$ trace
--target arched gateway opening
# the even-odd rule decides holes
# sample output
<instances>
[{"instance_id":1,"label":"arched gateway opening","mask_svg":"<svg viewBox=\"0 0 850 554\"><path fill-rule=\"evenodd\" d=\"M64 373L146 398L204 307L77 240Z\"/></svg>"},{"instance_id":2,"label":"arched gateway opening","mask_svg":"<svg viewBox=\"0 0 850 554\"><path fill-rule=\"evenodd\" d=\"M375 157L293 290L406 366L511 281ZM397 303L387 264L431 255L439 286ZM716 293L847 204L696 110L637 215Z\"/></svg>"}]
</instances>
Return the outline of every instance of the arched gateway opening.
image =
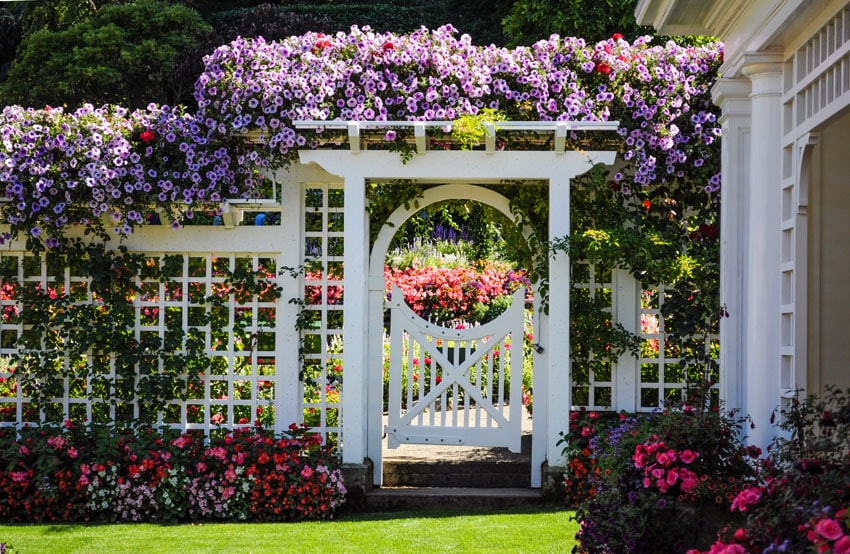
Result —
<instances>
[{"instance_id":1,"label":"arched gateway opening","mask_svg":"<svg viewBox=\"0 0 850 554\"><path fill-rule=\"evenodd\" d=\"M342 401L343 462L351 474L361 473L365 482L381 483L382 437L384 432L382 372L372 370L382 366L384 310L386 298L383 264L392 231L382 231L370 254L369 227L366 202L366 182L372 180L411 180L422 183L440 183L446 186L431 189L434 203L440 195L486 201L513 218L503 199L496 193L470 184L499 183L508 180L534 180L548 183L549 237L564 237L570 233L570 179L589 171L596 164L614 164L615 152L585 151L565 151L563 138L569 127L581 128L581 124L565 122L539 123L533 126L534 133L552 133L554 150L495 150L493 141L488 141L485 150L427 150L424 129L416 129L417 151L410 159L404 159L395 152L362 149L359 122L347 122L350 149L311 150L299 152L301 164L314 164L343 180L345 217L344 258L346 290L343 337L344 344L345 390ZM561 251L550 258L548 314L540 316L538 341L543 351L535 356L535 416L532 440L532 487L541 487L546 476L545 467L563 466L559 434L568 428L570 405L569 290L569 257ZM403 210L395 212L388 223L397 225L411 215ZM472 365L472 360L466 360L454 370L458 378ZM301 126L326 126L329 122L297 122ZM598 128L615 129L617 122L608 122ZM512 131L522 132L530 130L516 126ZM443 365L452 365L444 355ZM384 126L392 126L393 122L379 122Z\"/></svg>"},{"instance_id":2,"label":"arched gateway opening","mask_svg":"<svg viewBox=\"0 0 850 554\"><path fill-rule=\"evenodd\" d=\"M403 444L414 444L455 447L463 446L505 447L519 454L525 417L521 402L525 311L525 286L513 293L510 307L494 319L480 326L452 327L429 321L416 314L405 301L401 289L394 285L388 303L391 323L389 337L389 385L382 399L369 398L369 406L381 400L386 409L386 422L382 429L392 450ZM509 199L494 190L471 184L450 184L427 189L414 205L401 206L394 211L380 230L370 255L370 281L385 279L385 262L392 240L405 223L422 210L449 200L473 200L497 210L521 232L523 223L510 209ZM373 360L369 370L384 370L385 359ZM383 482L380 459L376 461L376 481ZM386 350L377 351L385 358Z\"/></svg>"}]
</instances>

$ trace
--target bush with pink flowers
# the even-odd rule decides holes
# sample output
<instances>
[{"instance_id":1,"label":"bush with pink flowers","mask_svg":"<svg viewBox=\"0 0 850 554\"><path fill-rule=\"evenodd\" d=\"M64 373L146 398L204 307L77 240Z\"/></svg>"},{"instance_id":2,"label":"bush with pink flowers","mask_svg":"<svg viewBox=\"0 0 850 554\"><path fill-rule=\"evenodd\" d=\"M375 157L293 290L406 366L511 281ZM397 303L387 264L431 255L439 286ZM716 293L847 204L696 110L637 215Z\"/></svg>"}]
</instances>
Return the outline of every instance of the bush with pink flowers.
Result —
<instances>
[{"instance_id":1,"label":"bush with pink flowers","mask_svg":"<svg viewBox=\"0 0 850 554\"><path fill-rule=\"evenodd\" d=\"M80 426L69 421L61 426L24 427L19 431L9 427L0 428L0 520L10 522L110 521L149 522L206 521L211 520L293 521L332 518L341 505L346 493L337 459L319 436L295 425L279 436L258 426L217 432L208 440L196 433L148 427Z\"/></svg>"},{"instance_id":2,"label":"bush with pink flowers","mask_svg":"<svg viewBox=\"0 0 850 554\"><path fill-rule=\"evenodd\" d=\"M745 522L725 530L709 552L771 554L781 552L807 552L841 554L850 553L850 428L850 392L828 387L824 394L793 401L781 414L780 427L784 432L772 445L768 456L759 462L757 479L752 488L739 492L730 508L746 517Z\"/></svg>"},{"instance_id":3,"label":"bush with pink flowers","mask_svg":"<svg viewBox=\"0 0 850 554\"><path fill-rule=\"evenodd\" d=\"M722 528L741 517L728 511L729 507L738 493L750 486L753 475L749 460L754 452L743 446L739 435L743 420L734 413L727 413L705 402L705 397L696 393L688 401L651 414L623 415L619 418L602 417L592 412L577 414L565 439L569 465L565 484L576 511L575 517L581 524L576 552L607 554L611 552L649 553L682 553L689 547L697 545L708 547Z\"/></svg>"}]
</instances>

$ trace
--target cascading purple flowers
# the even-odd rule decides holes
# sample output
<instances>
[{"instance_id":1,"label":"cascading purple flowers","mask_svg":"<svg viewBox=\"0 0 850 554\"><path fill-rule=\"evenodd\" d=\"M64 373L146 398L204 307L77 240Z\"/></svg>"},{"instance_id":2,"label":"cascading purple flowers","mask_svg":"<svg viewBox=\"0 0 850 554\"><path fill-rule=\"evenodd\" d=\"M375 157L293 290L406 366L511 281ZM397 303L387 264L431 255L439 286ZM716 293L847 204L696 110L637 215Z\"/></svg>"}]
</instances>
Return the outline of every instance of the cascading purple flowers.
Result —
<instances>
[{"instance_id":1,"label":"cascading purple flowers","mask_svg":"<svg viewBox=\"0 0 850 554\"><path fill-rule=\"evenodd\" d=\"M242 144L212 134L192 117L175 108L151 105L147 109L131 112L116 106L93 107L86 105L72 113L65 113L61 108L27 109L18 106L6 107L0 117L0 179L5 199L0 204L0 213L16 233L22 231L32 237L44 237L48 247L56 246L68 225L79 224L100 226L105 215L115 233L128 235L136 225L141 224L154 205L170 214L176 227L182 217L191 217L191 209L202 203L216 203L226 197L253 197L261 181L256 168L262 165Z\"/></svg>"},{"instance_id":2,"label":"cascading purple flowers","mask_svg":"<svg viewBox=\"0 0 850 554\"><path fill-rule=\"evenodd\" d=\"M473 46L468 35L459 36L450 25L431 31L423 28L409 35L381 34L353 27L350 32L328 36L312 33L278 42L242 38L219 48L205 59L205 70L197 81L195 96L204 125L221 133L236 131L258 134L265 140L264 155L284 164L311 140L292 126L293 120L453 120L486 108L501 110L509 120L568 120L591 121L619 119L622 157L634 165L629 178L638 186L667 183L697 173L704 177L706 190L713 193L718 187L719 160L712 145L721 132L707 92L723 56L718 45L685 48L672 43L652 47L645 38L630 44L618 37L588 46L582 39L557 37L515 49Z\"/></svg>"},{"instance_id":3,"label":"cascading purple flowers","mask_svg":"<svg viewBox=\"0 0 850 554\"><path fill-rule=\"evenodd\" d=\"M708 92L723 56L718 45L684 48L673 43L652 47L645 38L630 44L618 36L591 46L580 39L557 37L515 49L473 46L469 37L447 26L431 31L424 28L408 35L379 34L364 28L329 36L311 33L277 42L240 38L208 55L196 85L197 113L187 114L177 108L153 105L133 113L114 105L97 108L87 105L70 114L61 109L6 107L0 116L0 216L13 230L0 240L23 234L50 247L58 246L68 225L83 224L125 235L144 222L153 205L167 213L176 227L199 206L228 198L256 198L263 183L261 169L290 164L300 148L317 146L315 137L293 127L293 120L411 120L450 121L488 109L498 110L508 120L620 120L617 148L628 165L615 175L616 189L626 195L634 188L686 180L712 194L719 189L719 158L715 142L721 133ZM390 131L383 137L388 143L403 138ZM249 142L244 136L259 136L260 141Z\"/></svg>"}]
</instances>

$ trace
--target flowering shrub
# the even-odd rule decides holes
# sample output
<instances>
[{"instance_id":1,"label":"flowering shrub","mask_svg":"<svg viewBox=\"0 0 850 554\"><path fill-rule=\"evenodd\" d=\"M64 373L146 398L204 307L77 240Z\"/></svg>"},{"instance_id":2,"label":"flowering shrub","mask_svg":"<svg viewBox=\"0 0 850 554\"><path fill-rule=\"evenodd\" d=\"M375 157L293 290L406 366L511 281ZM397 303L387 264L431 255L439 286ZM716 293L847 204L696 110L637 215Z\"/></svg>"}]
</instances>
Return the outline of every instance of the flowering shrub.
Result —
<instances>
[{"instance_id":1,"label":"flowering shrub","mask_svg":"<svg viewBox=\"0 0 850 554\"><path fill-rule=\"evenodd\" d=\"M680 405L662 412L634 416L620 415L618 419L592 414L576 418L566 439L569 462L566 484L569 499L576 503L576 519L581 522L577 551L593 553L614 552L682 552L694 543L709 544L721 528L736 517L728 509L736 495L750 485L752 470L746 459L750 451L742 446L737 435L741 421L736 416L699 403Z\"/></svg>"},{"instance_id":2,"label":"flowering shrub","mask_svg":"<svg viewBox=\"0 0 850 554\"><path fill-rule=\"evenodd\" d=\"M233 140L209 130L193 116L177 108L151 105L145 110L130 111L116 106L95 107L86 105L70 114L59 108L27 109L17 106L5 107L0 118L0 179L6 200L0 203L0 215L12 228L11 236L22 232L31 239L29 247L37 247L42 241L50 248L58 248L67 226L80 224L102 233L105 227L101 217L108 217L114 232L123 235L131 233L133 228L144 223L154 205L171 215L173 227L179 227L184 219L192 219L195 208L210 203L216 204L226 197L253 197L258 195L261 181L256 169L264 165L255 152L247 151L244 141Z\"/></svg>"},{"instance_id":3,"label":"flowering shrub","mask_svg":"<svg viewBox=\"0 0 850 554\"><path fill-rule=\"evenodd\" d=\"M385 267L385 280L389 294L393 283L402 289L407 304L421 317L446 324L466 322L485 322L494 318L509 306L504 301L520 287L530 285L523 271L501 270L491 267L486 267L480 270L470 267L449 268L433 267L411 267L400 269Z\"/></svg>"},{"instance_id":4,"label":"flowering shrub","mask_svg":"<svg viewBox=\"0 0 850 554\"><path fill-rule=\"evenodd\" d=\"M451 121L489 109L501 111L508 120L620 120L625 160L635 161L634 185L667 183L712 160L708 150L720 132L710 107L692 109L691 101L705 92L706 80L721 57L717 47L683 48L672 43L654 48L641 38L631 45L618 36L592 46L580 39L557 37L515 49L473 46L468 35L458 37L455 29L447 26L431 31L424 28L408 35L374 33L366 28L329 36L314 32L277 42L241 38L221 47L205 59L205 69L195 85L200 118L210 130L255 132L264 138L263 155L280 163L292 158L299 147L316 144L314 138L293 127L294 120L416 120ZM719 175L709 175L713 189L719 187ZM401 138L394 132L384 140L396 142Z\"/></svg>"},{"instance_id":5,"label":"flowering shrub","mask_svg":"<svg viewBox=\"0 0 850 554\"><path fill-rule=\"evenodd\" d=\"M850 393L829 387L822 396L812 396L802 401L795 400L783 411L780 426L785 432L771 447L768 456L759 462L756 486L740 492L731 504L731 509L746 516L746 522L725 531L708 552L778 553L784 552L850 553L850 520L847 515L850 504Z\"/></svg>"},{"instance_id":6,"label":"flowering shrub","mask_svg":"<svg viewBox=\"0 0 850 554\"><path fill-rule=\"evenodd\" d=\"M331 518L340 505L346 492L336 460L318 436L294 425L279 437L258 427L216 433L206 444L201 435L147 427L120 429L110 426L97 426L87 429L68 421L63 426L25 427L18 432L11 428L0 428L0 460L4 469L0 474L0 517L6 522L86 521L142 521L233 520L285 521Z\"/></svg>"}]
</instances>

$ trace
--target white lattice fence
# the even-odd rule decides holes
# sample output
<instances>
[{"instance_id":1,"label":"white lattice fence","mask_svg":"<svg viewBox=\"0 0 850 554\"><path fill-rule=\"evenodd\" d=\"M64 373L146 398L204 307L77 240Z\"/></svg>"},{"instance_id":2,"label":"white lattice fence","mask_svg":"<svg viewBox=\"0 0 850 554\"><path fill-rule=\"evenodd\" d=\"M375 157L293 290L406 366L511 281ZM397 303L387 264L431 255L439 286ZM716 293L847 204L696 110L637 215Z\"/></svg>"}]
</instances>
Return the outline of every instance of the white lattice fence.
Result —
<instances>
[{"instance_id":1,"label":"white lattice fence","mask_svg":"<svg viewBox=\"0 0 850 554\"><path fill-rule=\"evenodd\" d=\"M343 251L344 216L343 190L340 186L322 185L310 185L304 191L304 256L308 261L305 274L303 323L307 324L301 330L303 353L302 389L301 394L303 421L327 437L332 438L340 434L341 401L343 374L343 280L344 276Z\"/></svg>"},{"instance_id":2,"label":"white lattice fence","mask_svg":"<svg viewBox=\"0 0 850 554\"><path fill-rule=\"evenodd\" d=\"M618 322L638 335L641 344L637 360L626 354L615 363L600 359L592 352L582 360L573 359L572 370L573 407L600 410L652 411L671 401L681 399L687 388L700 385L706 380L711 381L714 400L719 396L719 338L714 334L706 340L675 340L666 332L663 311L665 296L664 286L641 284L625 271L607 269L591 264L576 264L574 272L574 294L582 295L602 306L604 311L610 313L612 324ZM711 361L707 365L696 360L706 357Z\"/></svg>"},{"instance_id":3,"label":"white lattice fence","mask_svg":"<svg viewBox=\"0 0 850 554\"><path fill-rule=\"evenodd\" d=\"M247 296L226 290L226 275L234 271L248 271L276 282L277 267L276 254L197 252L145 254L145 265L167 267L163 281L140 278L135 279L136 293L132 299L134 314L133 334L139 344L169 343L167 335L174 329L193 329L212 361L208 373L199 373L201 387L191 387L187 400L171 400L165 406L145 407L129 397L110 404L108 386L120 377L114 369L120 358L87 352L73 359L66 353L59 358L55 367L55 380L61 382L62 395L56 395L41 406L43 414L36 411L26 387L15 370L18 339L32 327L17 316L27 310L18 293L22 288L37 287L53 296L67 294L72 305L98 304L86 279L69 269L53 263L51 257L40 260L24 252L3 252L0 257L8 275L15 276L3 282L3 292L0 296L4 316L0 329L0 379L0 423L6 425L25 422L38 422L45 414L79 421L102 422L114 419L140 418L142 410L155 410L147 418L155 423L206 431L217 425L228 427L253 424L256 419L273 424L277 368L277 302L271 289ZM163 371L163 359L152 356L139 363L139 373ZM220 299L216 304L204 301L212 295ZM179 356L186 353L177 347L170 353ZM78 371L83 364L91 367L84 373ZM211 311L215 325L208 322Z\"/></svg>"}]
</instances>

